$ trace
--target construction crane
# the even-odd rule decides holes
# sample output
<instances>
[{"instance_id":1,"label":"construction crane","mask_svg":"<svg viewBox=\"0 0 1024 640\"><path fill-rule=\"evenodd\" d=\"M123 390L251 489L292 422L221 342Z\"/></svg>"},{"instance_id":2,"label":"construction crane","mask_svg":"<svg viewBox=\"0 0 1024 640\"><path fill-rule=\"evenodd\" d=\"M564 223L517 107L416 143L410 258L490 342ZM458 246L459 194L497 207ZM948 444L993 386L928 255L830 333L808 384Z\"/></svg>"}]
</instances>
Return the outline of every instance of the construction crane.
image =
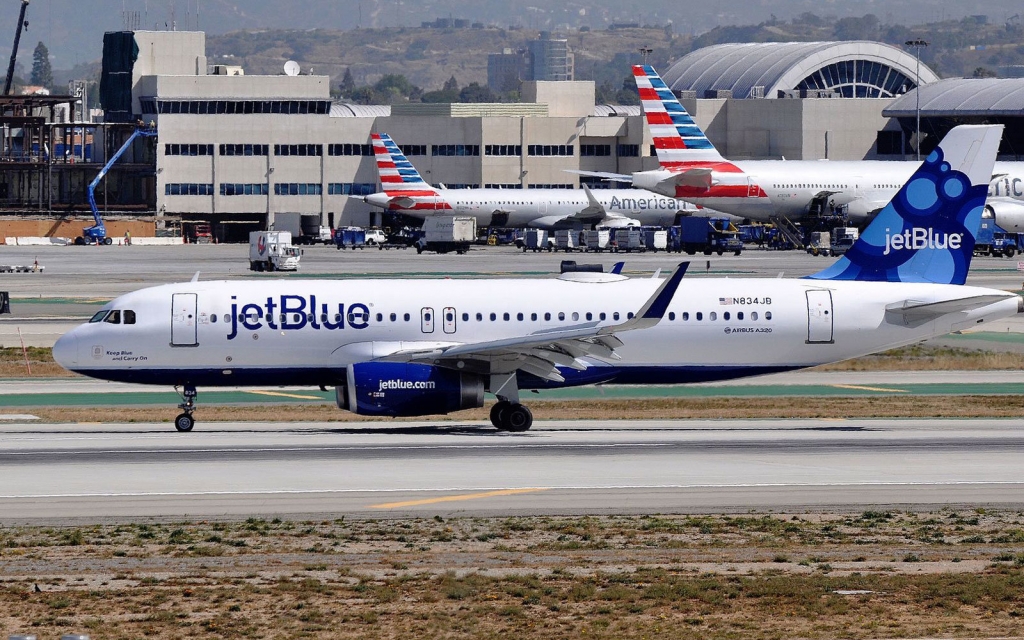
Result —
<instances>
[{"instance_id":1,"label":"construction crane","mask_svg":"<svg viewBox=\"0 0 1024 640\"><path fill-rule=\"evenodd\" d=\"M94 225L83 230L83 235L75 239L75 245L98 244L112 245L112 239L107 236L105 226L99 213L95 198L95 189L111 168L127 150L138 137L157 137L157 130L151 129L137 128L122 146L107 162L94 179L90 183L87 188L87 197L94 220Z\"/></svg>"},{"instance_id":2,"label":"construction crane","mask_svg":"<svg viewBox=\"0 0 1024 640\"><path fill-rule=\"evenodd\" d=\"M22 32L23 28L27 28L28 23L25 19L27 8L29 4L29 0L22 0L22 4L18 21L9 64L6 77L3 94L6 96L11 94L14 71Z\"/></svg>"}]
</instances>

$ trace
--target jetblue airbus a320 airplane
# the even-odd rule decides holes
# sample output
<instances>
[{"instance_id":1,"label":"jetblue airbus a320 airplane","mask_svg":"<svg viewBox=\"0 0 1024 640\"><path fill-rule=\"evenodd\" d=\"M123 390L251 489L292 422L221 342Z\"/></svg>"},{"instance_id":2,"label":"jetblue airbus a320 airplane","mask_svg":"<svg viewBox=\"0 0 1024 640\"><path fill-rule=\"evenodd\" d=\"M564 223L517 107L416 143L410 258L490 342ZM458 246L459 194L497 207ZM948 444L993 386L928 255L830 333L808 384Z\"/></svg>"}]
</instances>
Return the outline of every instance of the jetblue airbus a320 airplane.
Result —
<instances>
[{"instance_id":1,"label":"jetblue airbus a320 airplane","mask_svg":"<svg viewBox=\"0 0 1024 640\"><path fill-rule=\"evenodd\" d=\"M1024 307L1020 297L1004 291L964 286L1001 132L1000 126L962 126L954 129L875 219L848 253L822 272L803 279L684 278L686 262L665 279L631 279L612 273L569 273L553 279L298 281L294 280L200 281L149 288L116 298L88 322L58 339L53 357L67 369L100 379L183 387L183 413L174 421L178 431L192 430L197 386L334 385L339 407L364 416L412 416L439 414L483 406L485 392L498 396L490 415L497 429L522 432L532 426L532 413L520 403L520 391L600 383L659 384L720 380L814 366L873 353L1019 313Z\"/></svg>"}]
</instances>

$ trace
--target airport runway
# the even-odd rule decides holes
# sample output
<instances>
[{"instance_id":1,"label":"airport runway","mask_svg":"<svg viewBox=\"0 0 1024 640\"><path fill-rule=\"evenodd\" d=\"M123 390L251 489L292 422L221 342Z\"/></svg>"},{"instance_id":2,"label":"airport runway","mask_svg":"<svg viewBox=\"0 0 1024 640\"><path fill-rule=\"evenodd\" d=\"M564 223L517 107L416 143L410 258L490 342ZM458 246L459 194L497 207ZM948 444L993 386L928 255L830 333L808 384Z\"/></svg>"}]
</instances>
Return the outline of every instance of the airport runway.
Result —
<instances>
[{"instance_id":1,"label":"airport runway","mask_svg":"<svg viewBox=\"0 0 1024 640\"><path fill-rule=\"evenodd\" d=\"M1024 506L1024 437L1019 420L943 420L747 421L543 422L526 434L499 433L481 423L329 424L209 424L190 434L172 433L167 425L0 425L0 523L129 520L147 517L186 518L353 515L363 517L458 515L683 513L821 509L856 510L874 506L929 508L945 505Z\"/></svg>"}]
</instances>

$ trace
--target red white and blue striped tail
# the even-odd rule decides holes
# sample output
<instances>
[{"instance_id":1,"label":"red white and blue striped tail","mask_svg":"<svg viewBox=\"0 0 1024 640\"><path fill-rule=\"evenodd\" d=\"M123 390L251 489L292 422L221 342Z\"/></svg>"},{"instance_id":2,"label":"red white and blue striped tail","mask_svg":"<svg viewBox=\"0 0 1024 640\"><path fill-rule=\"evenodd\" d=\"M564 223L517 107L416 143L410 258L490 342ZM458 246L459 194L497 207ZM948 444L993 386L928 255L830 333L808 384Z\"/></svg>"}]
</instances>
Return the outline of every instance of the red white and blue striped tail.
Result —
<instances>
[{"instance_id":1,"label":"red white and blue striped tail","mask_svg":"<svg viewBox=\"0 0 1024 640\"><path fill-rule=\"evenodd\" d=\"M664 167L668 167L695 162L722 161L723 158L654 69L648 65L634 65L633 72L643 109L653 140L659 163Z\"/></svg>"},{"instance_id":2,"label":"red white and blue striped tail","mask_svg":"<svg viewBox=\"0 0 1024 640\"><path fill-rule=\"evenodd\" d=\"M414 195L437 195L437 191L422 179L419 173L388 134L371 134L373 150L382 187L384 192L400 191L404 192L415 191L422 191L426 193ZM402 195L413 195L408 192Z\"/></svg>"}]
</instances>

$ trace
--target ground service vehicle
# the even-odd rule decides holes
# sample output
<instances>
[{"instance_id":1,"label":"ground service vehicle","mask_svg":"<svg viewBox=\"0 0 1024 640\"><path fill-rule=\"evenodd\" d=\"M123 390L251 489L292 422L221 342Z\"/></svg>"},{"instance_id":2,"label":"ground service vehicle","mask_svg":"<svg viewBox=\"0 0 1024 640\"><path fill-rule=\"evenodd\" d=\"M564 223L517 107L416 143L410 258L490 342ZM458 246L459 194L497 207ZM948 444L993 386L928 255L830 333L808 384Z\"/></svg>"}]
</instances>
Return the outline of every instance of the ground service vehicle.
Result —
<instances>
[{"instance_id":1,"label":"ground service vehicle","mask_svg":"<svg viewBox=\"0 0 1024 640\"><path fill-rule=\"evenodd\" d=\"M416 243L417 254L426 251L433 251L439 253L455 252L459 254L464 254L476 239L476 219L468 216L442 216L430 216L425 219L422 229L424 235Z\"/></svg>"},{"instance_id":2,"label":"ground service vehicle","mask_svg":"<svg viewBox=\"0 0 1024 640\"><path fill-rule=\"evenodd\" d=\"M112 239L107 236L105 226L99 213L95 198L95 189L111 168L131 146L138 137L157 137L157 132L153 129L144 129L140 128L135 130L118 150L108 161L87 187L87 197L94 220L94 225L83 229L83 235L75 239L75 245L98 244L112 245Z\"/></svg>"},{"instance_id":3,"label":"ground service vehicle","mask_svg":"<svg viewBox=\"0 0 1024 640\"><path fill-rule=\"evenodd\" d=\"M680 218L680 225L671 228L669 236L669 244L672 250L693 255L698 252L708 255L715 253L722 255L727 251L739 256L743 248L742 242L738 239L738 232L727 218L695 217Z\"/></svg>"},{"instance_id":4,"label":"ground service vehicle","mask_svg":"<svg viewBox=\"0 0 1024 640\"><path fill-rule=\"evenodd\" d=\"M366 244L366 233L362 228L351 226L347 227L336 228L333 232L333 240L336 247L339 250L349 247L353 250L357 248L362 249Z\"/></svg>"},{"instance_id":5,"label":"ground service vehicle","mask_svg":"<svg viewBox=\"0 0 1024 640\"><path fill-rule=\"evenodd\" d=\"M540 251L551 251L554 247L554 239L548 231L537 229L530 229L525 232L523 243L523 251L531 250L535 252Z\"/></svg>"},{"instance_id":6,"label":"ground service vehicle","mask_svg":"<svg viewBox=\"0 0 1024 640\"><path fill-rule=\"evenodd\" d=\"M290 232L268 231L255 231L250 233L249 259L250 263L250 270L259 272L268 271L298 271L301 251L291 244L291 236Z\"/></svg>"},{"instance_id":7,"label":"ground service vehicle","mask_svg":"<svg viewBox=\"0 0 1024 640\"><path fill-rule=\"evenodd\" d=\"M294 245L329 244L332 240L331 228L320 225L320 214L306 214L294 212L275 213L273 230L290 232Z\"/></svg>"},{"instance_id":8,"label":"ground service vehicle","mask_svg":"<svg viewBox=\"0 0 1024 640\"><path fill-rule=\"evenodd\" d=\"M807 253L814 256L829 256L832 244L831 233L826 231L815 231L810 234L806 249Z\"/></svg>"},{"instance_id":9,"label":"ground service vehicle","mask_svg":"<svg viewBox=\"0 0 1024 640\"><path fill-rule=\"evenodd\" d=\"M833 240L830 247L831 255L835 256L844 255L852 246L859 236L859 230L855 227L836 227L833 231Z\"/></svg>"}]
</instances>

